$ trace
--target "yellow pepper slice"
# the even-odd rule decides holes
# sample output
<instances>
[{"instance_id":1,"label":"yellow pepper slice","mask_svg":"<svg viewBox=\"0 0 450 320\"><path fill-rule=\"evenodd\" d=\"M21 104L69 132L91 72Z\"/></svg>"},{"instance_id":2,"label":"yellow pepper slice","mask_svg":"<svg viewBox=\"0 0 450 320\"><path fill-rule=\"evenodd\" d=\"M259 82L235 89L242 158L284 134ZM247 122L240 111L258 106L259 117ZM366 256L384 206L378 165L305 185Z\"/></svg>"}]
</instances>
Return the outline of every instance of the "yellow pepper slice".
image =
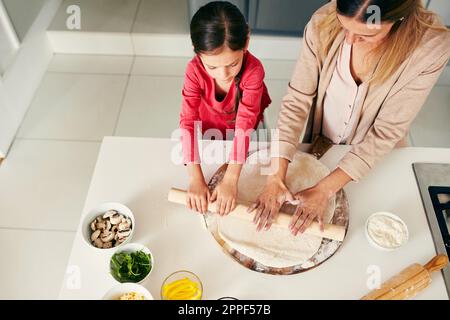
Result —
<instances>
[{"instance_id":1,"label":"yellow pepper slice","mask_svg":"<svg viewBox=\"0 0 450 320\"><path fill-rule=\"evenodd\" d=\"M198 287L197 283L187 278L183 278L164 285L163 290L163 297L169 300L197 300L201 298L201 291Z\"/></svg>"}]
</instances>

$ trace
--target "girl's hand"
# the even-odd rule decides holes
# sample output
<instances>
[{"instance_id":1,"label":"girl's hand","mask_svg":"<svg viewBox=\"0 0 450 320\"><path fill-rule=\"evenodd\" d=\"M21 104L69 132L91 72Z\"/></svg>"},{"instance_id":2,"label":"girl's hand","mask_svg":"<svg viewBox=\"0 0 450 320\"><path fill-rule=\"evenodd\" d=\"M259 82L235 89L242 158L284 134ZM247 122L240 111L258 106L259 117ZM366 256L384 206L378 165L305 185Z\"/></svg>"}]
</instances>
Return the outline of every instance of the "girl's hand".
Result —
<instances>
[{"instance_id":1,"label":"girl's hand","mask_svg":"<svg viewBox=\"0 0 450 320\"><path fill-rule=\"evenodd\" d=\"M225 178L217 185L212 194L211 198L211 202L217 201L217 213L222 216L227 215L235 209L236 205L237 193L238 195L237 181L233 179L226 179Z\"/></svg>"},{"instance_id":2,"label":"girl's hand","mask_svg":"<svg viewBox=\"0 0 450 320\"><path fill-rule=\"evenodd\" d=\"M291 232L295 237L298 233L302 234L310 225L312 221L317 220L321 230L323 233L323 217L329 203L332 193L323 188L319 185L315 186L304 190L294 195L294 198L299 201L299 203L296 211L292 217L289 226Z\"/></svg>"},{"instance_id":3,"label":"girl's hand","mask_svg":"<svg viewBox=\"0 0 450 320\"><path fill-rule=\"evenodd\" d=\"M208 209L208 204L210 197L210 193L207 184L203 178L195 178L191 179L188 190L186 200L187 207L192 210L194 210L202 214L206 213Z\"/></svg>"},{"instance_id":4,"label":"girl's hand","mask_svg":"<svg viewBox=\"0 0 450 320\"><path fill-rule=\"evenodd\" d=\"M293 201L293 196L286 186L282 179L281 179L277 175L273 176L269 176L264 189L257 199L257 200L248 210L249 213L256 210L256 213L254 217L253 222L258 225L257 227L257 231L261 231L262 229L269 230L279 211L284 202L289 201Z\"/></svg>"}]
</instances>

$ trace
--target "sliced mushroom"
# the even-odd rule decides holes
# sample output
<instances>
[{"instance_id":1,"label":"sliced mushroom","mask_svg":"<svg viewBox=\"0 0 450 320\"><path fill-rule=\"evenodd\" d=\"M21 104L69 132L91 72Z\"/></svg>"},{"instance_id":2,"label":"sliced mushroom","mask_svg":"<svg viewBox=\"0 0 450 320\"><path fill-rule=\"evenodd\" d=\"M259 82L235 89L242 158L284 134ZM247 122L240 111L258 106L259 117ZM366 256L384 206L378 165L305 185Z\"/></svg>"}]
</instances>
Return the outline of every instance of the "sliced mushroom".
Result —
<instances>
[{"instance_id":1,"label":"sliced mushroom","mask_svg":"<svg viewBox=\"0 0 450 320\"><path fill-rule=\"evenodd\" d=\"M112 242L110 241L111 242L107 242L103 244L103 248L106 249L113 247L112 246Z\"/></svg>"},{"instance_id":2,"label":"sliced mushroom","mask_svg":"<svg viewBox=\"0 0 450 320\"><path fill-rule=\"evenodd\" d=\"M91 236L91 241L94 241L100 236L101 230L97 230L93 232Z\"/></svg>"},{"instance_id":3,"label":"sliced mushroom","mask_svg":"<svg viewBox=\"0 0 450 320\"><path fill-rule=\"evenodd\" d=\"M96 219L97 222L100 223L104 221L102 217L100 216L99 215Z\"/></svg>"},{"instance_id":4,"label":"sliced mushroom","mask_svg":"<svg viewBox=\"0 0 450 320\"><path fill-rule=\"evenodd\" d=\"M103 219L105 219L110 218L110 217L115 215L119 213L115 210L109 210L103 215Z\"/></svg>"},{"instance_id":5,"label":"sliced mushroom","mask_svg":"<svg viewBox=\"0 0 450 320\"><path fill-rule=\"evenodd\" d=\"M108 230L108 232L111 228L111 222L108 220L106 220L106 230Z\"/></svg>"},{"instance_id":6,"label":"sliced mushroom","mask_svg":"<svg viewBox=\"0 0 450 320\"><path fill-rule=\"evenodd\" d=\"M97 238L94 242L94 246L98 247L96 248L101 248L103 247L103 243L100 238Z\"/></svg>"},{"instance_id":7,"label":"sliced mushroom","mask_svg":"<svg viewBox=\"0 0 450 320\"><path fill-rule=\"evenodd\" d=\"M128 237L122 237L124 238L119 238L116 243L120 244L124 242L127 238Z\"/></svg>"},{"instance_id":8,"label":"sliced mushroom","mask_svg":"<svg viewBox=\"0 0 450 320\"><path fill-rule=\"evenodd\" d=\"M129 230L131 226L130 222L129 224L127 220L124 221L126 222L121 222L118 226L118 230L120 231L125 230Z\"/></svg>"},{"instance_id":9,"label":"sliced mushroom","mask_svg":"<svg viewBox=\"0 0 450 320\"><path fill-rule=\"evenodd\" d=\"M97 229L104 230L106 229L106 223L104 222L100 222L102 223L97 223L96 226Z\"/></svg>"},{"instance_id":10,"label":"sliced mushroom","mask_svg":"<svg viewBox=\"0 0 450 320\"><path fill-rule=\"evenodd\" d=\"M90 225L91 230L94 231L96 230L96 220L94 220Z\"/></svg>"},{"instance_id":11,"label":"sliced mushroom","mask_svg":"<svg viewBox=\"0 0 450 320\"><path fill-rule=\"evenodd\" d=\"M101 238L102 242L104 242L104 243L112 241L114 238L114 234L111 232L103 232L100 238Z\"/></svg>"},{"instance_id":12,"label":"sliced mushroom","mask_svg":"<svg viewBox=\"0 0 450 320\"><path fill-rule=\"evenodd\" d=\"M112 225L116 225L120 223L121 221L121 216L117 214L115 215L114 215L109 218Z\"/></svg>"},{"instance_id":13,"label":"sliced mushroom","mask_svg":"<svg viewBox=\"0 0 450 320\"><path fill-rule=\"evenodd\" d=\"M115 232L114 233L118 231L118 225L113 225L111 229L111 232Z\"/></svg>"},{"instance_id":14,"label":"sliced mushroom","mask_svg":"<svg viewBox=\"0 0 450 320\"><path fill-rule=\"evenodd\" d=\"M117 232L119 240L127 237L131 234L131 230L120 230Z\"/></svg>"}]
</instances>

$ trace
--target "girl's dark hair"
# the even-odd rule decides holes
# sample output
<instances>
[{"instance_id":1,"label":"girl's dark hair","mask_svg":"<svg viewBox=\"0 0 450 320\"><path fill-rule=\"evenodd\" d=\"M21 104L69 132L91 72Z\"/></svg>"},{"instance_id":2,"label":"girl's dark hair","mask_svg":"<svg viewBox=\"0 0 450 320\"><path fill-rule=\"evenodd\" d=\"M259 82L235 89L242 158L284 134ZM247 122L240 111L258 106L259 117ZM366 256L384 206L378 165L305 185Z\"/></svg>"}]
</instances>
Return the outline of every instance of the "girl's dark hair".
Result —
<instances>
[{"instance_id":1,"label":"girl's dark hair","mask_svg":"<svg viewBox=\"0 0 450 320\"><path fill-rule=\"evenodd\" d=\"M247 41L249 32L249 28L244 16L236 6L226 1L214 1L203 6L196 12L191 21L190 26L190 34L195 54L213 52L225 45L234 51L241 50L245 48Z\"/></svg>"}]
</instances>

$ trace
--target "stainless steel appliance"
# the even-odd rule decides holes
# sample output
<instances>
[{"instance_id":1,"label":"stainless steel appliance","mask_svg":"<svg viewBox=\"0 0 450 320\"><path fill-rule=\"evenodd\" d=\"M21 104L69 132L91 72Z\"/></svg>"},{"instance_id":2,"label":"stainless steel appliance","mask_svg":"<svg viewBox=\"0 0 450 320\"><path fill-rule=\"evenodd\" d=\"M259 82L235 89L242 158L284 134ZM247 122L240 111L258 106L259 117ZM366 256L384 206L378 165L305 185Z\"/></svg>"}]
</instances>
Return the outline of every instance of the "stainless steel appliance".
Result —
<instances>
[{"instance_id":1,"label":"stainless steel appliance","mask_svg":"<svg viewBox=\"0 0 450 320\"><path fill-rule=\"evenodd\" d=\"M437 253L450 255L450 168L450 164L420 163L414 163L413 168L419 188L426 215ZM444 280L450 297L450 267L448 266L443 270Z\"/></svg>"}]
</instances>

